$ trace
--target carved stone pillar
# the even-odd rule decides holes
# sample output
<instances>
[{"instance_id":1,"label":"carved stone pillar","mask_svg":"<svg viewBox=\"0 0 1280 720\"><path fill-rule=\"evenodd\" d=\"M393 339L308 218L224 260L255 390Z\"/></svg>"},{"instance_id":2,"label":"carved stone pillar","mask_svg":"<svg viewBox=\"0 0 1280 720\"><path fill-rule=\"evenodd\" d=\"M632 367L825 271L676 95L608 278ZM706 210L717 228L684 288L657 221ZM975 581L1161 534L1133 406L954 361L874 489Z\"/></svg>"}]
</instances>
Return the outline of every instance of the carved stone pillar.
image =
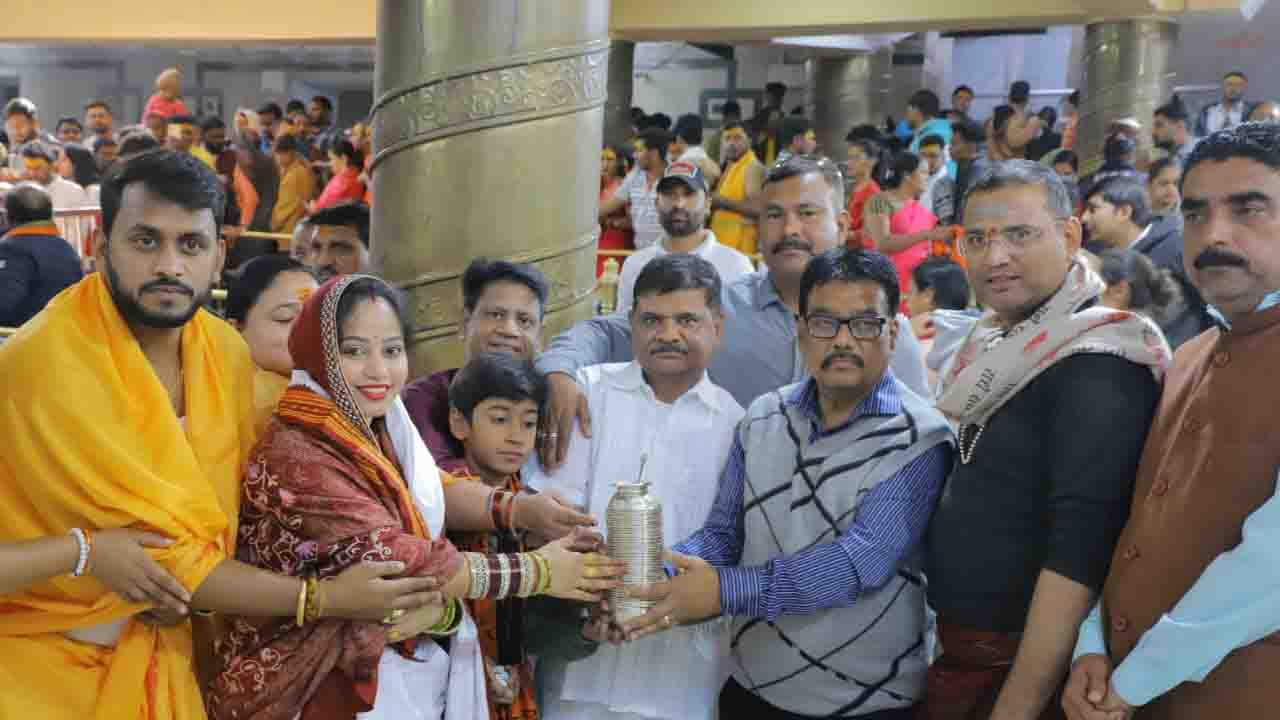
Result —
<instances>
[{"instance_id":1,"label":"carved stone pillar","mask_svg":"<svg viewBox=\"0 0 1280 720\"><path fill-rule=\"evenodd\" d=\"M379 0L375 77L372 242L372 259L383 274L408 292L412 316L411 365L414 374L460 365L462 354L459 332L462 315L460 275L473 258L484 257L534 263L548 278L551 290L545 329L549 335L590 314L594 282L599 162L607 79L609 2L598 0L560 0L535 7L519 0Z\"/></svg>"},{"instance_id":2,"label":"carved stone pillar","mask_svg":"<svg viewBox=\"0 0 1280 720\"><path fill-rule=\"evenodd\" d=\"M604 123L604 142L611 145L623 145L630 139L632 122L631 113L633 89L635 42L616 40L611 43L608 67L607 94Z\"/></svg>"},{"instance_id":3,"label":"carved stone pillar","mask_svg":"<svg viewBox=\"0 0 1280 720\"><path fill-rule=\"evenodd\" d=\"M886 111L892 76L892 48L886 50L844 57L815 57L806 61L806 75L810 110L821 152L844 164L846 156L845 138L851 128L863 123L880 124Z\"/></svg>"},{"instance_id":4,"label":"carved stone pillar","mask_svg":"<svg viewBox=\"0 0 1280 720\"><path fill-rule=\"evenodd\" d=\"M1144 131L1140 137L1138 152L1141 158L1151 147L1150 129L1155 108L1169 99L1174 85L1170 59L1177 38L1177 25L1173 20L1158 18L1144 18L1088 24L1085 29L1083 54L1084 77L1075 148L1080 160L1081 175L1091 173L1103 163L1102 152L1107 127L1116 120L1131 116L1143 123Z\"/></svg>"}]
</instances>

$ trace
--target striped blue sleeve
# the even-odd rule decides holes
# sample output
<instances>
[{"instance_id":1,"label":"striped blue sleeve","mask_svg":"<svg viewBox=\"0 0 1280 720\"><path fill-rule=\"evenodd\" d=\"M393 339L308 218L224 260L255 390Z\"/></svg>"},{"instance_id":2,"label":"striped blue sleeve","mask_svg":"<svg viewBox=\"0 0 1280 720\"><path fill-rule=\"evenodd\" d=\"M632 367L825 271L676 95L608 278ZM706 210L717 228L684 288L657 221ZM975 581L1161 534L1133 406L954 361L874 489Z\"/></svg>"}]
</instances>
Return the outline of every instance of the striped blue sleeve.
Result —
<instances>
[{"instance_id":1,"label":"striped blue sleeve","mask_svg":"<svg viewBox=\"0 0 1280 720\"><path fill-rule=\"evenodd\" d=\"M951 464L951 445L941 443L922 454L889 479L881 483L864 497L848 530L837 540L815 546L793 555L778 557L759 567L720 567L721 603L724 614L773 620L782 615L803 615L825 609L852 605L863 592L877 589L893 578L906 558L919 548Z\"/></svg>"},{"instance_id":2,"label":"striped blue sleeve","mask_svg":"<svg viewBox=\"0 0 1280 720\"><path fill-rule=\"evenodd\" d=\"M735 436L727 461L721 473L716 497L704 526L687 539L673 547L676 552L699 557L717 567L734 566L740 561L743 547L744 533L743 502L745 487L745 453L739 437Z\"/></svg>"}]
</instances>

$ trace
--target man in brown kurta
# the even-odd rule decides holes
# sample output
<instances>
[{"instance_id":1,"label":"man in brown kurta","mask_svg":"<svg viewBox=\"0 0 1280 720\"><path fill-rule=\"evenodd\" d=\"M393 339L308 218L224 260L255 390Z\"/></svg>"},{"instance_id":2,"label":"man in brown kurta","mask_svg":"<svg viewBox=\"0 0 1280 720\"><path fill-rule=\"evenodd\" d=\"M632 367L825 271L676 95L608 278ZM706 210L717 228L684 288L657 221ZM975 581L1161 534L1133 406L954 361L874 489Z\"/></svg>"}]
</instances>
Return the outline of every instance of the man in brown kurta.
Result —
<instances>
[{"instance_id":1,"label":"man in brown kurta","mask_svg":"<svg viewBox=\"0 0 1280 720\"><path fill-rule=\"evenodd\" d=\"M1259 532L1265 502L1271 514L1280 464L1280 392L1274 375L1280 364L1280 137L1280 128L1253 124L1215 134L1196 147L1183 179L1186 272L1217 314L1220 323L1178 349L1140 464L1129 522L1117 545L1099 611L1084 625L1063 707L1072 719L1135 717L1163 720L1220 720L1275 717L1280 711L1280 613L1272 578L1276 573L1276 541Z\"/></svg>"}]
</instances>

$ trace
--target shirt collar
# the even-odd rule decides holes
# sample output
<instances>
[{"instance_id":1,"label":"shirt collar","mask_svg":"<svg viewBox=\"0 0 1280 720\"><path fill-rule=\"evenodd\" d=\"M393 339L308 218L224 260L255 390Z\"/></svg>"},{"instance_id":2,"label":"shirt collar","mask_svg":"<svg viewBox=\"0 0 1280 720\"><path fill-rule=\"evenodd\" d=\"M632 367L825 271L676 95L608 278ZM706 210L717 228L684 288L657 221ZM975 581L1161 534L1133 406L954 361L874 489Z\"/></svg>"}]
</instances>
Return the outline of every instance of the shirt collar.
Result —
<instances>
[{"instance_id":1,"label":"shirt collar","mask_svg":"<svg viewBox=\"0 0 1280 720\"><path fill-rule=\"evenodd\" d=\"M1280 304L1280 290L1276 290L1266 295L1255 309L1253 313L1260 313L1265 311ZM1212 305L1207 305L1207 312L1215 322L1225 330L1231 330L1232 327L1230 322L1217 308Z\"/></svg>"},{"instance_id":2,"label":"shirt collar","mask_svg":"<svg viewBox=\"0 0 1280 720\"><path fill-rule=\"evenodd\" d=\"M841 431L863 416L889 416L899 414L902 410L901 395L897 388L896 380L891 370L886 368L884 374L868 396L859 405L844 424L823 433L829 434ZM822 421L818 397L816 380L809 378L795 388L786 400L786 404L795 407L813 422L821 427Z\"/></svg>"},{"instance_id":3,"label":"shirt collar","mask_svg":"<svg viewBox=\"0 0 1280 720\"><path fill-rule=\"evenodd\" d=\"M602 374L602 378L615 388L631 393L640 393L653 402L659 402L644 377L643 369L638 362L632 361L619 368L605 370ZM714 412L720 412L722 408L717 389L704 369L702 377L686 394L694 397Z\"/></svg>"},{"instance_id":4,"label":"shirt collar","mask_svg":"<svg viewBox=\"0 0 1280 720\"><path fill-rule=\"evenodd\" d=\"M775 288L768 274L764 272L757 271L754 275L754 305L757 310L762 310L772 304L776 304L785 311L789 312Z\"/></svg>"},{"instance_id":5,"label":"shirt collar","mask_svg":"<svg viewBox=\"0 0 1280 720\"><path fill-rule=\"evenodd\" d=\"M1155 222L1150 222L1144 227L1134 241L1130 244L1129 248L1133 248L1139 245L1149 234Z\"/></svg>"},{"instance_id":6,"label":"shirt collar","mask_svg":"<svg viewBox=\"0 0 1280 720\"><path fill-rule=\"evenodd\" d=\"M690 253L707 259L713 244L717 241L713 232L709 229L703 229L704 235L703 241L693 249ZM657 246L659 255L670 254L672 251L666 246L671 237L665 232Z\"/></svg>"}]
</instances>

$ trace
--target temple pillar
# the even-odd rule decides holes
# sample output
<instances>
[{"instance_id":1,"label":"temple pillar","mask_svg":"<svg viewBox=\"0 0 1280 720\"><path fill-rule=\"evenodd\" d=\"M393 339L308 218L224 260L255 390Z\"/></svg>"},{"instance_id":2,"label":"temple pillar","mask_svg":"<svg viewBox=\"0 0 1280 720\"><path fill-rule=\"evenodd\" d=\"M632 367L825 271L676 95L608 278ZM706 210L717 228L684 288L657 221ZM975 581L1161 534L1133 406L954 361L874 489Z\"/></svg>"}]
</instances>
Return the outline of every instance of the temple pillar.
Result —
<instances>
[{"instance_id":1,"label":"temple pillar","mask_svg":"<svg viewBox=\"0 0 1280 720\"><path fill-rule=\"evenodd\" d=\"M604 143L611 145L625 145L631 138L632 119L631 113L633 90L635 42L616 40L611 43L608 63L607 96L604 113Z\"/></svg>"},{"instance_id":2,"label":"temple pillar","mask_svg":"<svg viewBox=\"0 0 1280 720\"><path fill-rule=\"evenodd\" d=\"M562 0L532 9L521 0L379 0L375 78L372 234L372 260L380 272L407 292L411 314L410 358L413 375L460 365L463 353L459 339L462 316L461 274L472 258L483 257L532 263L545 274L551 286L544 331L549 336L591 313L597 227L596 212L607 72L609 3L598 0Z\"/></svg>"},{"instance_id":3,"label":"temple pillar","mask_svg":"<svg viewBox=\"0 0 1280 720\"><path fill-rule=\"evenodd\" d=\"M821 152L843 165L846 157L846 135L855 125L867 123L879 125L885 115L892 79L892 48L875 52L842 57L815 57L806 61L807 101Z\"/></svg>"},{"instance_id":4,"label":"temple pillar","mask_svg":"<svg viewBox=\"0 0 1280 720\"><path fill-rule=\"evenodd\" d=\"M1139 139L1138 153L1141 158L1151 147L1150 129L1155 108L1169 100L1174 84L1170 59L1177 37L1177 25L1173 20L1161 18L1142 18L1091 23L1085 27L1083 53L1084 77L1075 148L1080 159L1080 171L1083 176L1095 170L1103 163L1102 152L1108 126L1117 119L1133 116L1143 124L1144 130Z\"/></svg>"}]
</instances>

